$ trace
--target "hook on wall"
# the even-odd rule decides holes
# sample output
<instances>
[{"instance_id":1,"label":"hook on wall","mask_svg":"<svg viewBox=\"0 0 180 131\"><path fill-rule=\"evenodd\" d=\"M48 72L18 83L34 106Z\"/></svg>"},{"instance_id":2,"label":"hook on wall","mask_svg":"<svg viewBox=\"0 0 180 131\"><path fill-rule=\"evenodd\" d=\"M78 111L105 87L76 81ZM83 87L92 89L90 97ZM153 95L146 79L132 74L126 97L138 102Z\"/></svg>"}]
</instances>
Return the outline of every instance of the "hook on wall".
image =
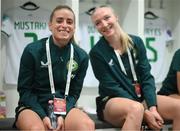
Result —
<instances>
[{"instance_id":1,"label":"hook on wall","mask_svg":"<svg viewBox=\"0 0 180 131\"><path fill-rule=\"evenodd\" d=\"M160 9L163 9L163 2L164 4L163 0L160 0Z\"/></svg>"},{"instance_id":2,"label":"hook on wall","mask_svg":"<svg viewBox=\"0 0 180 131\"><path fill-rule=\"evenodd\" d=\"M152 0L148 0L148 8L151 8L152 6Z\"/></svg>"},{"instance_id":3,"label":"hook on wall","mask_svg":"<svg viewBox=\"0 0 180 131\"><path fill-rule=\"evenodd\" d=\"M144 18L149 19L155 19L160 18L158 16L151 11L147 11L146 13L145 11Z\"/></svg>"},{"instance_id":4,"label":"hook on wall","mask_svg":"<svg viewBox=\"0 0 180 131\"><path fill-rule=\"evenodd\" d=\"M109 5L107 4L111 4L110 0L106 0L106 4Z\"/></svg>"},{"instance_id":5,"label":"hook on wall","mask_svg":"<svg viewBox=\"0 0 180 131\"><path fill-rule=\"evenodd\" d=\"M22 9L29 10L35 10L39 8L39 6L38 6L34 3L30 1L27 2L20 6Z\"/></svg>"},{"instance_id":6,"label":"hook on wall","mask_svg":"<svg viewBox=\"0 0 180 131\"><path fill-rule=\"evenodd\" d=\"M96 1L98 0L92 0L92 4L93 2L94 4L99 2Z\"/></svg>"},{"instance_id":7,"label":"hook on wall","mask_svg":"<svg viewBox=\"0 0 180 131\"><path fill-rule=\"evenodd\" d=\"M151 11L150 10L152 7L152 0L148 0L148 11L145 12L144 17L146 19L156 19L160 17L158 16L154 13Z\"/></svg>"}]
</instances>

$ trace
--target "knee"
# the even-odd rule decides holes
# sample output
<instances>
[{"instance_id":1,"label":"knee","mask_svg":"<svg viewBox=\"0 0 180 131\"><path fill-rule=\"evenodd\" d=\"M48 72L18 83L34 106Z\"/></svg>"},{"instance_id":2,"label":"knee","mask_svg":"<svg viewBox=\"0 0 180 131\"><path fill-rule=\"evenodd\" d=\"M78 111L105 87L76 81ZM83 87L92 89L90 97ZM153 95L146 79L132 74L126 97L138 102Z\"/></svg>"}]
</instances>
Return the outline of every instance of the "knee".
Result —
<instances>
[{"instance_id":1,"label":"knee","mask_svg":"<svg viewBox=\"0 0 180 131\"><path fill-rule=\"evenodd\" d=\"M93 120L89 119L88 121L87 119L86 125L88 128L89 129L95 129L95 124Z\"/></svg>"},{"instance_id":2,"label":"knee","mask_svg":"<svg viewBox=\"0 0 180 131\"><path fill-rule=\"evenodd\" d=\"M43 125L41 124L34 124L30 127L30 131L45 131L45 129Z\"/></svg>"},{"instance_id":3,"label":"knee","mask_svg":"<svg viewBox=\"0 0 180 131\"><path fill-rule=\"evenodd\" d=\"M82 124L79 124L79 129L93 130L95 129L95 125L94 121L93 121L90 119L85 119L87 120L83 120Z\"/></svg>"},{"instance_id":4,"label":"knee","mask_svg":"<svg viewBox=\"0 0 180 131\"><path fill-rule=\"evenodd\" d=\"M17 129L22 130L35 131L45 131L45 127L44 127L43 123L39 122L36 123L32 122L28 123L30 122L22 123L18 123L18 122L17 120L16 125Z\"/></svg>"},{"instance_id":5,"label":"knee","mask_svg":"<svg viewBox=\"0 0 180 131\"><path fill-rule=\"evenodd\" d=\"M144 112L144 108L142 104L138 102L134 102L136 103L131 104L128 109L128 114L130 114L136 117L141 116L143 116Z\"/></svg>"},{"instance_id":6,"label":"knee","mask_svg":"<svg viewBox=\"0 0 180 131\"><path fill-rule=\"evenodd\" d=\"M175 111L173 111L175 114L174 113L175 117L179 117L180 119L180 103L179 103L177 104L176 105L174 109L173 110Z\"/></svg>"}]
</instances>

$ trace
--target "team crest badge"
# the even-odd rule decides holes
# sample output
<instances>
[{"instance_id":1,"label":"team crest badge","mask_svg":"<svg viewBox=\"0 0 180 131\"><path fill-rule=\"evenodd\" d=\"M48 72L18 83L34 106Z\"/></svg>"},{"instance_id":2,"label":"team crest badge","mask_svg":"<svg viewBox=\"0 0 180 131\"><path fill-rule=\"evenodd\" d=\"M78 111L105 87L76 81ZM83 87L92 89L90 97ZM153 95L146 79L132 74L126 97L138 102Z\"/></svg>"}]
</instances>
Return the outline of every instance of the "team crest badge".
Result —
<instances>
[{"instance_id":1,"label":"team crest badge","mask_svg":"<svg viewBox=\"0 0 180 131\"><path fill-rule=\"evenodd\" d=\"M73 59L72 70L72 71L76 71L78 68L78 63L74 60ZM71 61L68 61L67 66L67 70L69 67L69 62Z\"/></svg>"}]
</instances>

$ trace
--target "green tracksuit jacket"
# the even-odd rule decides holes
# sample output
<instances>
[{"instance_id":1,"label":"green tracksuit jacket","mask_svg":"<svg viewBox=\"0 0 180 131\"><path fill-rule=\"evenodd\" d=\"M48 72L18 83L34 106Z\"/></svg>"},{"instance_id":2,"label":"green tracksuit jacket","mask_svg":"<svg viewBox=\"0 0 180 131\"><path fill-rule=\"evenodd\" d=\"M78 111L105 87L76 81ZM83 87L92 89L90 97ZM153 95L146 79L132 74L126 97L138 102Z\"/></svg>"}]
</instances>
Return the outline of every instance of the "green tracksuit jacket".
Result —
<instances>
[{"instance_id":1,"label":"green tracksuit jacket","mask_svg":"<svg viewBox=\"0 0 180 131\"><path fill-rule=\"evenodd\" d=\"M178 49L175 53L172 60L169 71L164 81L163 82L162 87L158 93L159 94L166 95L175 94L179 94L177 84L177 72L179 72L180 70L180 49Z\"/></svg>"},{"instance_id":2,"label":"green tracksuit jacket","mask_svg":"<svg viewBox=\"0 0 180 131\"><path fill-rule=\"evenodd\" d=\"M135 92L135 87L131 84L133 83L132 79L132 75L128 58L127 53L124 53L121 57L126 70L128 76L123 73L121 69L113 48L107 42L103 36L91 50L89 54L90 54L90 58L93 70L96 77L99 81L99 95L102 97L110 96L115 97L121 97L128 98L133 100L140 101L140 102L145 99L146 103L147 103L148 107L154 106L157 104L156 99L155 84L153 76L149 73L151 68L146 55L146 51L142 40L137 36L130 35L134 43L133 44L133 49L130 50L134 60L135 69L140 85L141 83L142 91L142 98L138 98Z\"/></svg>"},{"instance_id":3,"label":"green tracksuit jacket","mask_svg":"<svg viewBox=\"0 0 180 131\"><path fill-rule=\"evenodd\" d=\"M18 90L20 97L16 111L22 106L28 107L37 113L42 119L47 116L47 112L48 100L54 98L51 92L49 79L47 62L46 51L46 42L47 38L45 38L28 45L25 48L21 58L19 74L18 81ZM59 98L64 98L65 93L65 89L67 78L67 63L69 62L70 54L70 43L64 47L60 48L52 42L52 37L50 37L50 47L52 66L53 74L55 89L55 96ZM73 43L74 51L74 59L70 86L69 93L67 97L67 111L68 111L75 106L76 102L79 98L87 68L89 59L87 53L78 46Z\"/></svg>"}]
</instances>

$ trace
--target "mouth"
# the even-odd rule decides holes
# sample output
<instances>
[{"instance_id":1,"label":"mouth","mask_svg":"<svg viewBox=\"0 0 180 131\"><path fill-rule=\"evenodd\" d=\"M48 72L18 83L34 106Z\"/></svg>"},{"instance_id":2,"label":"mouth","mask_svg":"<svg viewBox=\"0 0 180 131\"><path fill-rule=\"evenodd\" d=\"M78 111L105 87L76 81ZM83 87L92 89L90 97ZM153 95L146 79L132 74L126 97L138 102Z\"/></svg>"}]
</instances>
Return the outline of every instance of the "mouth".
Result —
<instances>
[{"instance_id":1,"label":"mouth","mask_svg":"<svg viewBox=\"0 0 180 131\"><path fill-rule=\"evenodd\" d=\"M69 31L65 30L60 30L57 32L64 33L69 33Z\"/></svg>"},{"instance_id":2,"label":"mouth","mask_svg":"<svg viewBox=\"0 0 180 131\"><path fill-rule=\"evenodd\" d=\"M106 33L107 31L107 33L111 31L112 27L113 26L109 25L108 26L103 28L102 31L104 33Z\"/></svg>"},{"instance_id":3,"label":"mouth","mask_svg":"<svg viewBox=\"0 0 180 131\"><path fill-rule=\"evenodd\" d=\"M59 30L58 33L59 31L60 35L64 36L68 36L69 35L69 31L65 30Z\"/></svg>"}]
</instances>

